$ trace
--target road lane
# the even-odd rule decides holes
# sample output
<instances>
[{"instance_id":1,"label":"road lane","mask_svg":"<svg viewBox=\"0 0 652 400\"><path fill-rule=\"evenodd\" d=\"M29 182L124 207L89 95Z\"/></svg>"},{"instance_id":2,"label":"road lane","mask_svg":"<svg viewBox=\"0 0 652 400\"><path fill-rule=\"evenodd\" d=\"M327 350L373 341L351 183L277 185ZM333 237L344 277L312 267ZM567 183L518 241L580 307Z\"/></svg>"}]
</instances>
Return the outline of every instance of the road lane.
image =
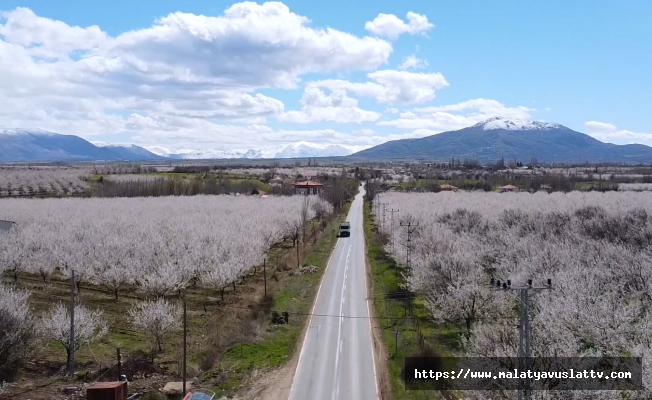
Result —
<instances>
[{"instance_id":1,"label":"road lane","mask_svg":"<svg viewBox=\"0 0 652 400\"><path fill-rule=\"evenodd\" d=\"M351 236L338 239L321 282L305 336L291 390L290 400L377 400L376 376L372 344L366 288L363 219L363 189L352 203L347 219L351 224Z\"/></svg>"}]
</instances>

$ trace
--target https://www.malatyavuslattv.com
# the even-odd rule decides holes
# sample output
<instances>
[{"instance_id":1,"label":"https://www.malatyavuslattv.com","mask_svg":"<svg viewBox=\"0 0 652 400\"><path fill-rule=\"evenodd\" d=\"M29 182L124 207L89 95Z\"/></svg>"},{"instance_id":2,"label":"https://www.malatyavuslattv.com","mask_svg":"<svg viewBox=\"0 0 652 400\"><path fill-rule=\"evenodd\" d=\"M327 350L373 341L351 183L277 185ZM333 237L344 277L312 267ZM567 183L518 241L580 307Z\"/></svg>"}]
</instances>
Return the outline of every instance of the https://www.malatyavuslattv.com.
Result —
<instances>
[{"instance_id":1,"label":"https://www.malatyavuslattv.com","mask_svg":"<svg viewBox=\"0 0 652 400\"><path fill-rule=\"evenodd\" d=\"M516 389L525 384L533 390L639 390L642 386L642 363L640 358L617 358L595 357L573 358L532 358L527 360L516 358L415 358L407 357L405 365L405 381L407 390L438 390L445 389L478 390Z\"/></svg>"},{"instance_id":2,"label":"https://www.malatyavuslattv.com","mask_svg":"<svg viewBox=\"0 0 652 400\"><path fill-rule=\"evenodd\" d=\"M571 369L568 371L518 371L518 368L511 371L503 371L496 373L492 371L474 371L468 368L455 371L446 372L429 370L414 370L414 379L433 379L437 380L442 379L528 379L532 380L561 379L632 379L632 371L609 371L611 372L588 370L578 371Z\"/></svg>"}]
</instances>

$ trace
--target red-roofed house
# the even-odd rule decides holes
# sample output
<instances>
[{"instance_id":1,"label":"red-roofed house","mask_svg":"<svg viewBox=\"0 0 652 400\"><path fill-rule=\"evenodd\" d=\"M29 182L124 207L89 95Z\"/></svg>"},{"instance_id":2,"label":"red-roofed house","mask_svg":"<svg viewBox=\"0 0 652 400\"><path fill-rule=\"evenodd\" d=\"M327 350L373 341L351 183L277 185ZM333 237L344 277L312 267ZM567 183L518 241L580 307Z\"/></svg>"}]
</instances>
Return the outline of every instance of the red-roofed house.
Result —
<instances>
[{"instance_id":1,"label":"red-roofed house","mask_svg":"<svg viewBox=\"0 0 652 400\"><path fill-rule=\"evenodd\" d=\"M323 193L325 187L320 183L312 181L304 181L295 183L295 193L303 195L314 195Z\"/></svg>"},{"instance_id":2,"label":"red-roofed house","mask_svg":"<svg viewBox=\"0 0 652 400\"><path fill-rule=\"evenodd\" d=\"M513 185L509 184L501 187L498 187L498 191L501 193L508 192L519 192L519 188Z\"/></svg>"}]
</instances>

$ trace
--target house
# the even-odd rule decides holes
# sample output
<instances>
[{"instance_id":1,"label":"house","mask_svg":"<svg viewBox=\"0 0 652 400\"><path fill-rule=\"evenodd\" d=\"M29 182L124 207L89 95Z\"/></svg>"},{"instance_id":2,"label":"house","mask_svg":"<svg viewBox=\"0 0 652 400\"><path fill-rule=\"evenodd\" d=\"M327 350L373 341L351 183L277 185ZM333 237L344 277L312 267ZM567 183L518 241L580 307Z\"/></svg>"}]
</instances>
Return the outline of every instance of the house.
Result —
<instances>
[{"instance_id":1,"label":"house","mask_svg":"<svg viewBox=\"0 0 652 400\"><path fill-rule=\"evenodd\" d=\"M452 185L446 184L444 184L440 186L440 190L443 191L457 191L459 188Z\"/></svg>"},{"instance_id":2,"label":"house","mask_svg":"<svg viewBox=\"0 0 652 400\"><path fill-rule=\"evenodd\" d=\"M282 187L284 182L284 181L282 178L278 177L273 177L275 178L270 180L270 185L274 187Z\"/></svg>"},{"instance_id":3,"label":"house","mask_svg":"<svg viewBox=\"0 0 652 400\"><path fill-rule=\"evenodd\" d=\"M504 186L498 187L498 189L499 193L512 192L519 192L519 188L513 185L509 184Z\"/></svg>"},{"instance_id":4,"label":"house","mask_svg":"<svg viewBox=\"0 0 652 400\"><path fill-rule=\"evenodd\" d=\"M5 232L10 231L13 226L15 223L12 221L10 221L0 220L0 231L4 231Z\"/></svg>"},{"instance_id":5,"label":"house","mask_svg":"<svg viewBox=\"0 0 652 400\"><path fill-rule=\"evenodd\" d=\"M304 181L295 183L295 194L308 195L322 194L324 191L324 186L320 183L312 181Z\"/></svg>"}]
</instances>

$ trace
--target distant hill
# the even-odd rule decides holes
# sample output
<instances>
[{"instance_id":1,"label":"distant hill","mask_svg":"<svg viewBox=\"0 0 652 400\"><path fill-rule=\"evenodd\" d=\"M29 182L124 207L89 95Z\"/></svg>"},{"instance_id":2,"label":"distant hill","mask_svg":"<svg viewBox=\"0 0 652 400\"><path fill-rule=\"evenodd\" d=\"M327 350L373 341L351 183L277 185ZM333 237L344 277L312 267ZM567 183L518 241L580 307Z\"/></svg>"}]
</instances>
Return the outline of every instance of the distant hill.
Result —
<instances>
[{"instance_id":1,"label":"distant hill","mask_svg":"<svg viewBox=\"0 0 652 400\"><path fill-rule=\"evenodd\" d=\"M174 150L156 146L147 147L149 150L157 154L174 159L266 159L289 158L298 158L340 156L346 156L362 149L364 147L332 144L319 144L302 141L297 143L279 145L277 146L244 150L223 151L210 149L196 150Z\"/></svg>"},{"instance_id":2,"label":"distant hill","mask_svg":"<svg viewBox=\"0 0 652 400\"><path fill-rule=\"evenodd\" d=\"M534 156L540 162L600 162L604 161L636 163L652 163L652 147L638 144L620 145L604 143L585 134L577 132L557 123L539 122L495 117L467 128L455 131L450 131L418 139L407 139L391 141L353 154L352 157L374 159L411 159L420 158L446 160L454 157L476 159L486 162L493 162L503 157L508 160L530 161Z\"/></svg>"},{"instance_id":3,"label":"distant hill","mask_svg":"<svg viewBox=\"0 0 652 400\"><path fill-rule=\"evenodd\" d=\"M110 161L125 160L155 160L164 158L137 146L127 145L97 146L79 137L72 135L64 135L36 129L0 129L0 161L81 161L104 160Z\"/></svg>"},{"instance_id":4,"label":"distant hill","mask_svg":"<svg viewBox=\"0 0 652 400\"><path fill-rule=\"evenodd\" d=\"M360 146L352 146L333 144L318 144L303 141L289 144L243 150L224 151L211 149L191 150L178 150L157 146L149 146L145 148L131 144L118 144L102 142L89 142L77 136L71 135L64 135L37 129L0 129L0 161L112 161L127 160L131 161L177 159L262 159L346 156L365 148Z\"/></svg>"}]
</instances>

